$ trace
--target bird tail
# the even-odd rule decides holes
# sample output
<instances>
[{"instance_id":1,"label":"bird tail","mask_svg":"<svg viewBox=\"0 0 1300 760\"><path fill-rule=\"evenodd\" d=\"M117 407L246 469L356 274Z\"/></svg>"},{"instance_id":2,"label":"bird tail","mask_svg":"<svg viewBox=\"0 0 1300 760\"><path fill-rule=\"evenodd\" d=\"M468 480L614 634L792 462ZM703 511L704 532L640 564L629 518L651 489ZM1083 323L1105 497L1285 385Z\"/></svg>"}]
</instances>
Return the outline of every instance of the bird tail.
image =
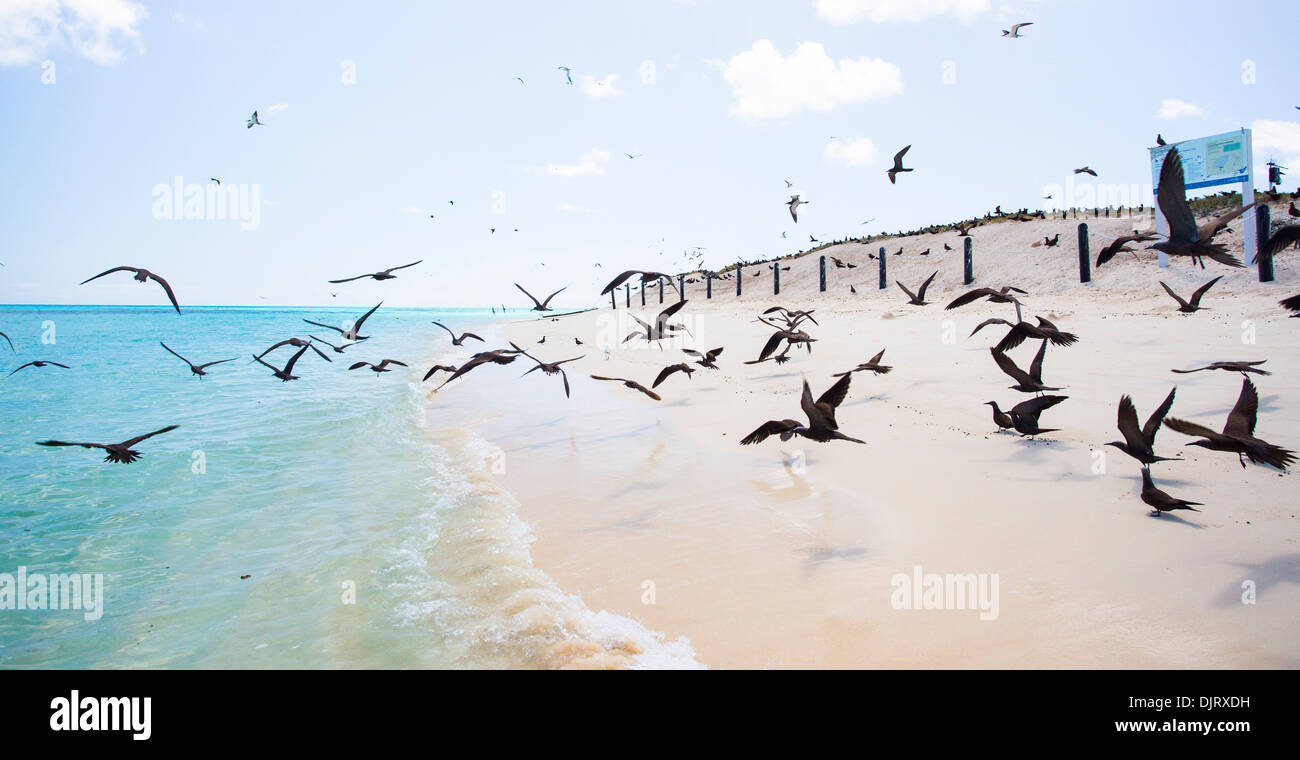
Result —
<instances>
[{"instance_id":1,"label":"bird tail","mask_svg":"<svg viewBox=\"0 0 1300 760\"><path fill-rule=\"evenodd\" d=\"M1257 441L1246 445L1246 455L1252 462L1266 464L1285 471L1296 459L1295 452L1261 441Z\"/></svg>"}]
</instances>

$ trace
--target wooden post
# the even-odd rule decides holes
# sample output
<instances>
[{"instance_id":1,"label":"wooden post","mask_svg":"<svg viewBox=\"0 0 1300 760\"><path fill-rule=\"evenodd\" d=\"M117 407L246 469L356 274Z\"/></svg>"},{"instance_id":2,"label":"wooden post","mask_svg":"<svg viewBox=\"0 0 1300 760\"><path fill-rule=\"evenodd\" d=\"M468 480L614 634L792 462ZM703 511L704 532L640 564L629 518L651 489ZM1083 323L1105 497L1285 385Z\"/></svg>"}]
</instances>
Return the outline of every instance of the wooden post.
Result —
<instances>
[{"instance_id":1,"label":"wooden post","mask_svg":"<svg viewBox=\"0 0 1300 760\"><path fill-rule=\"evenodd\" d=\"M1081 283L1089 283L1091 279L1090 270L1090 253L1088 227L1086 222L1080 224L1078 228L1078 241L1079 261L1080 279Z\"/></svg>"},{"instance_id":2,"label":"wooden post","mask_svg":"<svg viewBox=\"0 0 1300 760\"><path fill-rule=\"evenodd\" d=\"M736 282L736 296L738 297L742 295L743 266L738 265L735 270Z\"/></svg>"},{"instance_id":3,"label":"wooden post","mask_svg":"<svg viewBox=\"0 0 1300 760\"><path fill-rule=\"evenodd\" d=\"M821 255L819 259L819 286L820 292L826 292L826 259L825 255Z\"/></svg>"},{"instance_id":4,"label":"wooden post","mask_svg":"<svg viewBox=\"0 0 1300 760\"><path fill-rule=\"evenodd\" d=\"M879 275L879 289L886 289L887 285L886 266L886 251L884 247L880 247L878 253Z\"/></svg>"},{"instance_id":5,"label":"wooden post","mask_svg":"<svg viewBox=\"0 0 1300 760\"><path fill-rule=\"evenodd\" d=\"M658 278L659 303L663 305L664 287L664 277Z\"/></svg>"},{"instance_id":6,"label":"wooden post","mask_svg":"<svg viewBox=\"0 0 1300 760\"><path fill-rule=\"evenodd\" d=\"M1270 228L1270 210L1267 204L1255 207L1256 225L1256 238L1258 251L1262 252L1268 241ZM1258 277L1260 282L1270 282L1274 281L1273 260L1272 256L1257 254Z\"/></svg>"},{"instance_id":7,"label":"wooden post","mask_svg":"<svg viewBox=\"0 0 1300 760\"><path fill-rule=\"evenodd\" d=\"M685 274L679 274L678 279L679 279L678 286L679 297L679 301L685 301L684 289L685 281Z\"/></svg>"},{"instance_id":8,"label":"wooden post","mask_svg":"<svg viewBox=\"0 0 1300 760\"><path fill-rule=\"evenodd\" d=\"M625 284L625 306L630 309L630 283Z\"/></svg>"},{"instance_id":9,"label":"wooden post","mask_svg":"<svg viewBox=\"0 0 1300 760\"><path fill-rule=\"evenodd\" d=\"M616 310L616 303L614 290L611 289L610 293L611 303L611 308Z\"/></svg>"},{"instance_id":10,"label":"wooden post","mask_svg":"<svg viewBox=\"0 0 1300 760\"><path fill-rule=\"evenodd\" d=\"M964 285L970 285L973 281L973 239L967 236L964 240Z\"/></svg>"},{"instance_id":11,"label":"wooden post","mask_svg":"<svg viewBox=\"0 0 1300 760\"><path fill-rule=\"evenodd\" d=\"M779 295L780 281L780 266L779 261L773 261L773 291L774 295Z\"/></svg>"},{"instance_id":12,"label":"wooden post","mask_svg":"<svg viewBox=\"0 0 1300 760\"><path fill-rule=\"evenodd\" d=\"M643 279L640 286L640 296L641 306L645 307L646 303L645 294L645 283Z\"/></svg>"},{"instance_id":13,"label":"wooden post","mask_svg":"<svg viewBox=\"0 0 1300 760\"><path fill-rule=\"evenodd\" d=\"M710 272L706 274L706 299L711 299L713 274Z\"/></svg>"}]
</instances>

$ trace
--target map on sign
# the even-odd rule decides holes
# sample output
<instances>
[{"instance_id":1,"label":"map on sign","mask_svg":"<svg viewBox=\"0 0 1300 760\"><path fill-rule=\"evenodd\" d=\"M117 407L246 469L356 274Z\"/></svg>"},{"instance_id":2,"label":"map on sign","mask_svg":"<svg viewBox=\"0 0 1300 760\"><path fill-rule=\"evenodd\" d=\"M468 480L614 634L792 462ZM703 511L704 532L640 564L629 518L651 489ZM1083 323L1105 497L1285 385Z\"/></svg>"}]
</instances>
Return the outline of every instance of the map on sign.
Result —
<instances>
[{"instance_id":1,"label":"map on sign","mask_svg":"<svg viewBox=\"0 0 1300 760\"><path fill-rule=\"evenodd\" d=\"M1177 147L1182 159L1186 186L1189 190L1203 187L1247 181L1249 175L1245 148L1246 134L1243 130L1184 141L1150 149L1153 175L1157 182L1165 156L1171 148Z\"/></svg>"}]
</instances>

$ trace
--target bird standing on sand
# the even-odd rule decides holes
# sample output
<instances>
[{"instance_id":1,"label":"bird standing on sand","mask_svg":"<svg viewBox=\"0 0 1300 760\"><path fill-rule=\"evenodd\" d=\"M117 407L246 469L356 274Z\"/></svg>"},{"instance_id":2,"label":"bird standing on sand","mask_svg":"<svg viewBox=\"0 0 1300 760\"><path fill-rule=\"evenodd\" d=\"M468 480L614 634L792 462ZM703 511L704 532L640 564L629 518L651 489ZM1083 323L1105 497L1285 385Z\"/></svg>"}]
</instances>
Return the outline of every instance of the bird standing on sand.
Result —
<instances>
[{"instance_id":1,"label":"bird standing on sand","mask_svg":"<svg viewBox=\"0 0 1300 760\"><path fill-rule=\"evenodd\" d=\"M71 369L68 366L57 362L42 360L35 361L32 361L22 365L9 373L10 376L27 367L41 368L47 366L55 366L66 369Z\"/></svg>"},{"instance_id":2,"label":"bird standing on sand","mask_svg":"<svg viewBox=\"0 0 1300 760\"><path fill-rule=\"evenodd\" d=\"M144 283L151 279L159 284L164 290L177 313L181 313L177 300L172 289L166 280L146 269L127 266L120 266L105 271L79 283L82 285L109 274L121 271L134 272L133 279L139 282Z\"/></svg>"},{"instance_id":3,"label":"bird standing on sand","mask_svg":"<svg viewBox=\"0 0 1300 760\"><path fill-rule=\"evenodd\" d=\"M436 321L431 322L446 331L451 335L452 345L460 347L466 339L474 339L484 343L484 339L475 334L467 332L462 333L459 337L449 328L440 322Z\"/></svg>"},{"instance_id":4,"label":"bird standing on sand","mask_svg":"<svg viewBox=\"0 0 1300 760\"><path fill-rule=\"evenodd\" d=\"M1142 466L1143 487L1141 494L1142 501L1153 508L1153 515L1159 516L1164 512L1179 510L1200 511L1194 508L1204 504L1176 498L1159 489L1155 486L1150 473L1149 467Z\"/></svg>"},{"instance_id":5,"label":"bird standing on sand","mask_svg":"<svg viewBox=\"0 0 1300 760\"><path fill-rule=\"evenodd\" d=\"M132 438L120 443L112 444L85 443L79 442L68 442L53 440L39 441L36 445L49 446L79 446L85 448L100 448L107 452L104 462L112 462L125 464L135 462L143 455L139 452L130 448L147 439L170 431L180 427L176 425L171 425L162 429L143 435Z\"/></svg>"},{"instance_id":6,"label":"bird standing on sand","mask_svg":"<svg viewBox=\"0 0 1300 760\"><path fill-rule=\"evenodd\" d=\"M1147 246L1172 256L1189 256L1196 260L1202 257L1207 257L1225 265L1235 267L1245 266L1221 245L1200 240L1194 214L1186 200L1186 191L1181 157L1176 147L1168 151L1161 169L1157 191L1157 203L1169 226L1168 240Z\"/></svg>"},{"instance_id":7,"label":"bird standing on sand","mask_svg":"<svg viewBox=\"0 0 1300 760\"><path fill-rule=\"evenodd\" d=\"M332 284L338 284L368 278L378 281L394 279L397 277L391 273L401 269L412 267L423 262L420 260L409 264L395 267L375 273L365 274L350 278L328 281Z\"/></svg>"},{"instance_id":8,"label":"bird standing on sand","mask_svg":"<svg viewBox=\"0 0 1300 760\"><path fill-rule=\"evenodd\" d=\"M910 290L900 281L896 280L896 284L909 298L909 305L920 306L928 305L925 296L928 287L938 274L938 269L928 278L927 278L915 294Z\"/></svg>"},{"instance_id":9,"label":"bird standing on sand","mask_svg":"<svg viewBox=\"0 0 1300 760\"><path fill-rule=\"evenodd\" d=\"M798 221L797 214L797 210L800 205L805 205L809 202L801 201L799 195L792 195L790 200L786 204L789 208L790 215L796 224Z\"/></svg>"},{"instance_id":10,"label":"bird standing on sand","mask_svg":"<svg viewBox=\"0 0 1300 760\"><path fill-rule=\"evenodd\" d=\"M834 440L844 440L861 444L865 442L839 432L834 412L846 397L851 381L851 375L845 375L814 402L808 382L804 379L800 405L809 421L806 426L793 419L769 420L740 441L741 445L757 444L772 435L779 435L782 441L788 441L796 435L823 443Z\"/></svg>"},{"instance_id":11,"label":"bird standing on sand","mask_svg":"<svg viewBox=\"0 0 1300 760\"><path fill-rule=\"evenodd\" d=\"M1163 402L1148 418L1144 426L1139 427L1136 408L1131 397L1127 395L1122 396L1118 406L1117 419L1117 426L1123 437L1124 441L1113 441L1106 444L1122 451L1147 466L1159 461L1173 461L1177 458L1158 457L1153 450L1155 437L1173 404L1177 388L1171 390Z\"/></svg>"},{"instance_id":12,"label":"bird standing on sand","mask_svg":"<svg viewBox=\"0 0 1300 760\"><path fill-rule=\"evenodd\" d=\"M866 362L859 364L852 369L845 372L833 374L834 377L841 377L849 375L856 372L871 372L875 374L887 374L892 370L892 366L886 366L880 364L886 349L883 349Z\"/></svg>"},{"instance_id":13,"label":"bird standing on sand","mask_svg":"<svg viewBox=\"0 0 1300 760\"><path fill-rule=\"evenodd\" d=\"M382 301L363 315L349 328L341 328L305 319L303 321L316 326L332 330L341 334L344 339L351 342L356 342L369 339L369 336L360 336L359 332L364 322L384 303Z\"/></svg>"},{"instance_id":14,"label":"bird standing on sand","mask_svg":"<svg viewBox=\"0 0 1300 760\"><path fill-rule=\"evenodd\" d=\"M1178 302L1179 306L1178 311L1184 313L1192 313L1201 310L1200 302L1205 293L1223 277L1221 275L1214 278L1197 289L1192 295L1191 300L1184 300L1179 296L1164 282L1160 280L1160 284L1169 295Z\"/></svg>"},{"instance_id":15,"label":"bird standing on sand","mask_svg":"<svg viewBox=\"0 0 1300 760\"><path fill-rule=\"evenodd\" d=\"M1248 377L1244 377L1241 393L1221 432L1217 433L1206 427L1176 418L1167 418L1164 423L1166 427L1189 436L1201 436L1201 440L1190 442L1188 446L1197 446L1211 450L1236 453L1243 468L1247 467L1244 458L1249 458L1252 462L1267 464L1284 471L1295 459L1295 453L1254 437L1258 408L1258 393L1253 383Z\"/></svg>"},{"instance_id":16,"label":"bird standing on sand","mask_svg":"<svg viewBox=\"0 0 1300 760\"><path fill-rule=\"evenodd\" d=\"M1039 417L1042 412L1068 399L1066 396L1044 395L1019 403L1008 412L1003 412L995 401L984 402L992 407L995 424L1002 429L1014 429L1023 436L1034 436L1059 430L1039 427Z\"/></svg>"},{"instance_id":17,"label":"bird standing on sand","mask_svg":"<svg viewBox=\"0 0 1300 760\"><path fill-rule=\"evenodd\" d=\"M1270 371L1258 369L1258 365L1263 365L1267 360L1257 361L1226 361L1214 362L1205 366L1187 370L1170 369L1172 373L1187 374L1210 370L1222 370L1231 372L1248 373L1263 375L1270 375Z\"/></svg>"},{"instance_id":18,"label":"bird standing on sand","mask_svg":"<svg viewBox=\"0 0 1300 760\"><path fill-rule=\"evenodd\" d=\"M990 349L991 354L1000 369L1007 375L1017 382L1012 389L1027 393L1041 393L1045 391L1056 391L1062 388L1045 386L1041 376L1043 362L1048 341L1042 341L1040 348L1031 363L1028 374L1019 368L1012 359L996 347Z\"/></svg>"},{"instance_id":19,"label":"bird standing on sand","mask_svg":"<svg viewBox=\"0 0 1300 760\"><path fill-rule=\"evenodd\" d=\"M891 184L896 184L896 175L899 173L914 171L910 168L904 168L902 164L903 158L910 149L911 145L908 145L897 153L894 157L893 161L893 165L887 172Z\"/></svg>"},{"instance_id":20,"label":"bird standing on sand","mask_svg":"<svg viewBox=\"0 0 1300 760\"><path fill-rule=\"evenodd\" d=\"M540 312L551 311L548 305L551 299L561 292L567 289L567 285L549 295L545 300L540 302L526 290L517 283L514 283L516 287L533 301L535 305L531 310Z\"/></svg>"},{"instance_id":21,"label":"bird standing on sand","mask_svg":"<svg viewBox=\"0 0 1300 760\"><path fill-rule=\"evenodd\" d=\"M188 366L193 375L197 376L201 379L207 373L205 368L227 362L234 361L234 358L221 360L210 362L200 365L195 365L187 359L171 349L164 343L160 341L160 345L169 353L185 362Z\"/></svg>"}]
</instances>

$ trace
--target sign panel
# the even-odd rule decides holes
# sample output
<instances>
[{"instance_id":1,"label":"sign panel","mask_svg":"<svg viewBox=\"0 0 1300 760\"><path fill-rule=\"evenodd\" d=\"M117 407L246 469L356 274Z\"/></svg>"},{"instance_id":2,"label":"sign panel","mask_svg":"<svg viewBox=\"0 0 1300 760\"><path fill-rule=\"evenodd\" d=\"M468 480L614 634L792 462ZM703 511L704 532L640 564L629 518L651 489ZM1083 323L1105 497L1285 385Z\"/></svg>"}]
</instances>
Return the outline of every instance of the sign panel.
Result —
<instances>
[{"instance_id":1,"label":"sign panel","mask_svg":"<svg viewBox=\"0 0 1300 760\"><path fill-rule=\"evenodd\" d=\"M1232 132L1189 140L1152 148L1150 153L1153 176L1153 186L1158 184L1159 175L1165 156L1171 148L1177 147L1182 158L1186 188L1190 190L1218 185L1243 183L1249 180L1249 162L1246 129Z\"/></svg>"}]
</instances>

